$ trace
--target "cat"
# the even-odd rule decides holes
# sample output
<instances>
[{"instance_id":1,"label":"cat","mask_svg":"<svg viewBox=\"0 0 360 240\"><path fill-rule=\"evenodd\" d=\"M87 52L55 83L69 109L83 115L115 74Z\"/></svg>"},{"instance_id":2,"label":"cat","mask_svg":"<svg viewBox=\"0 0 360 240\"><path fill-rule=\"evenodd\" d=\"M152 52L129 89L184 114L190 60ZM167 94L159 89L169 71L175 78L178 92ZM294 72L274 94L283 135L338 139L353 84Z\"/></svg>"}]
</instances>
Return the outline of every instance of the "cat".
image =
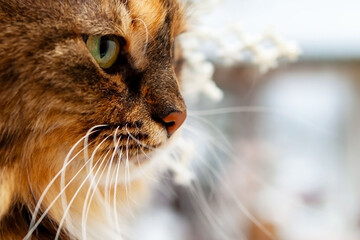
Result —
<instances>
[{"instance_id":1,"label":"cat","mask_svg":"<svg viewBox=\"0 0 360 240\"><path fill-rule=\"evenodd\" d=\"M126 229L133 211L146 202L152 185L150 178L161 164L154 156L175 138L186 117L186 107L180 90L181 50L174 39L187 29L184 8L177 0L63 0L59 1L37 0L0 0L0 212L0 239L127 239Z\"/></svg>"}]
</instances>

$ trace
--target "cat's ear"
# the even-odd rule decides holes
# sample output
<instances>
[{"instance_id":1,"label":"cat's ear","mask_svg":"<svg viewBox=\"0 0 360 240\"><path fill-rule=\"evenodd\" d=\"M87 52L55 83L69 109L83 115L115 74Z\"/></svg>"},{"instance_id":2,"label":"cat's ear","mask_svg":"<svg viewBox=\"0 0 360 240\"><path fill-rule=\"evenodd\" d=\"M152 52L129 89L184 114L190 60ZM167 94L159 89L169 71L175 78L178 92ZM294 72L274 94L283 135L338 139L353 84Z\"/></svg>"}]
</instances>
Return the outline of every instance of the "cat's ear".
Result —
<instances>
[{"instance_id":1,"label":"cat's ear","mask_svg":"<svg viewBox=\"0 0 360 240\"><path fill-rule=\"evenodd\" d=\"M0 168L0 222L4 215L6 215L10 208L15 197L16 181L16 173L15 169L11 168L11 169L4 167L5 168Z\"/></svg>"}]
</instances>

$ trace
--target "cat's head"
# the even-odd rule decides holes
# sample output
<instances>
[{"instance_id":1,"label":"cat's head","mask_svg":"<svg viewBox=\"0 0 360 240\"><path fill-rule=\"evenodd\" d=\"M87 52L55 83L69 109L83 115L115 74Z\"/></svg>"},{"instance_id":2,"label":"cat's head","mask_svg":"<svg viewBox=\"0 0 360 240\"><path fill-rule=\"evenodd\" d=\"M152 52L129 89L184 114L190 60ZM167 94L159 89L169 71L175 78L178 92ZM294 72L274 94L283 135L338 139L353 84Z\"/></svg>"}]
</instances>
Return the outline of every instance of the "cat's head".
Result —
<instances>
[{"instance_id":1,"label":"cat's head","mask_svg":"<svg viewBox=\"0 0 360 240\"><path fill-rule=\"evenodd\" d=\"M118 154L124 154L131 162L138 155L144 156L167 143L186 118L186 109L180 90L175 63L177 58L175 38L185 29L181 7L176 0L79 0L53 1L43 0L7 1L0 0L0 7L0 152L1 156L0 165L9 169L16 167L30 176L18 178L25 183L43 179L44 183L38 186L44 186L52 176L46 176L47 172L57 172L63 165L64 158L75 143L87 135L89 155L97 148L99 156L103 156L117 146ZM78 167L82 166L84 158L79 158ZM82 141L78 146L77 151L83 146ZM41 187L36 191L41 192Z\"/></svg>"},{"instance_id":2,"label":"cat's head","mask_svg":"<svg viewBox=\"0 0 360 240\"><path fill-rule=\"evenodd\" d=\"M106 1L92 1L5 1L1 3L1 21L3 25L0 40L1 99L3 106L2 118L8 127L1 126L1 132L10 132L13 136L11 140L15 142L17 137L25 140L29 135L28 146L34 144L57 144L59 148L64 142L73 144L95 126L99 125L89 137L97 143L108 137L101 148L105 149L113 143L115 130L120 149L126 150L130 157L145 151L155 149L164 144L182 123L186 116L186 108L180 92L179 82L175 69L175 37L184 30L184 22L177 2L168 0Z\"/></svg>"}]
</instances>

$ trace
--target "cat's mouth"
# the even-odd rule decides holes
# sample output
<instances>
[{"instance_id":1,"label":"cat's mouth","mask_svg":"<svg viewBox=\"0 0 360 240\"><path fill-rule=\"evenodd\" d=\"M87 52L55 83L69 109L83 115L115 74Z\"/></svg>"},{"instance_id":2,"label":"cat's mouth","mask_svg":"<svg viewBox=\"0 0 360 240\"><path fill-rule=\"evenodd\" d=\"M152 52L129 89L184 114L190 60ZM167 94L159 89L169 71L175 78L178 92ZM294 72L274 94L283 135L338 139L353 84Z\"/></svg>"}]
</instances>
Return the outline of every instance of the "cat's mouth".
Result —
<instances>
[{"instance_id":1,"label":"cat's mouth","mask_svg":"<svg viewBox=\"0 0 360 240\"><path fill-rule=\"evenodd\" d=\"M157 134L152 134L144 130L140 126L140 122L129 125L108 125L100 127L93 134L89 135L89 143L92 143L94 148L101 154L116 155L117 161L132 161L135 159L136 161L149 159L151 154L161 149L161 148L167 141L167 135L166 130L157 131Z\"/></svg>"}]
</instances>

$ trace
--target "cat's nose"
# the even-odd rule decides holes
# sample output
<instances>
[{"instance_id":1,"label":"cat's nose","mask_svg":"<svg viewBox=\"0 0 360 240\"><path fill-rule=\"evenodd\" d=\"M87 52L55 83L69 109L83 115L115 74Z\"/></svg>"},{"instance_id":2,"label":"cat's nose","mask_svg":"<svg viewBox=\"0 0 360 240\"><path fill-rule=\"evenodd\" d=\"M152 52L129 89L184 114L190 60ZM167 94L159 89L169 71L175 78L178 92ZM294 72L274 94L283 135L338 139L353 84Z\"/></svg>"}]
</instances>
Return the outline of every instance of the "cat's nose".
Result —
<instances>
[{"instance_id":1,"label":"cat's nose","mask_svg":"<svg viewBox=\"0 0 360 240\"><path fill-rule=\"evenodd\" d=\"M173 112L168 115L162 119L164 123L167 130L169 136L170 136L177 130L178 130L185 120L187 115L186 111L184 112Z\"/></svg>"}]
</instances>

